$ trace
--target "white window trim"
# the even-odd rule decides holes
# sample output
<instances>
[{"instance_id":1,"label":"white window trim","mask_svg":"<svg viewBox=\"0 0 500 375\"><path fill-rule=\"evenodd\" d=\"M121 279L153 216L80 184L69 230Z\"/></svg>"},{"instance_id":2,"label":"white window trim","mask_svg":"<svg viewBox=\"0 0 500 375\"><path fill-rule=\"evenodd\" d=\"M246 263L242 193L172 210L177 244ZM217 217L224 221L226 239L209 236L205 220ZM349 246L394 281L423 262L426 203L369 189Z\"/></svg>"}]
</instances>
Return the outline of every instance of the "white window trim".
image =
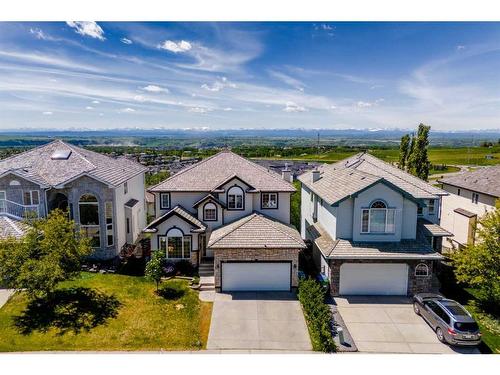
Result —
<instances>
[{"instance_id":1,"label":"white window trim","mask_svg":"<svg viewBox=\"0 0 500 375\"><path fill-rule=\"evenodd\" d=\"M38 206L40 203L40 194L39 190L23 190L23 205L26 206ZM28 204L24 204L24 194L27 192L29 192L30 199L30 203ZM34 204L33 201L33 193L36 193L38 197L38 204Z\"/></svg>"},{"instance_id":2,"label":"white window trim","mask_svg":"<svg viewBox=\"0 0 500 375\"><path fill-rule=\"evenodd\" d=\"M89 194L95 197L97 201L95 202L83 202L79 200L77 203L78 205L78 221L81 229L82 228L89 228L89 229L93 228L97 228L99 231L99 246L93 247L94 248L99 249L97 248L102 248L102 240L100 224L101 224L100 209L99 201L95 195L93 194ZM98 224L93 224L89 225L81 224L80 209L80 205L97 205ZM106 238L106 242L107 244L107 240Z\"/></svg>"},{"instance_id":3,"label":"white window trim","mask_svg":"<svg viewBox=\"0 0 500 375\"><path fill-rule=\"evenodd\" d=\"M479 194L475 192L472 192L472 196L471 201L473 204L478 204L479 200Z\"/></svg>"},{"instance_id":4,"label":"white window trim","mask_svg":"<svg viewBox=\"0 0 500 375\"><path fill-rule=\"evenodd\" d=\"M237 186L233 186L228 190L227 199L227 209L230 210L244 210L245 204L245 200L244 191L241 187L236 185ZM234 201L235 205L234 207L230 207L229 201L231 196L234 196ZM238 202L237 197L241 195L241 206L238 206ZM231 193L229 192L233 189L239 193Z\"/></svg>"},{"instance_id":5,"label":"white window trim","mask_svg":"<svg viewBox=\"0 0 500 375\"><path fill-rule=\"evenodd\" d=\"M361 227L360 229L361 233L366 234L394 234L396 231L396 209L394 208L363 208L361 211ZM380 231L374 232L371 231L371 213L373 209L373 211L378 210L384 210L386 211L385 220L385 224L384 231ZM394 212L394 218L393 229L394 230L390 231L387 230L388 226L388 220L389 216L387 212L392 211ZM363 213L364 211L368 211L368 231L363 231Z\"/></svg>"},{"instance_id":6,"label":"white window trim","mask_svg":"<svg viewBox=\"0 0 500 375\"><path fill-rule=\"evenodd\" d=\"M105 215L106 235L106 246L113 246L114 244L114 229L113 206L113 202L109 201L105 201ZM108 206L111 206L111 223L108 224L107 219L108 219L107 215L108 211ZM110 242L112 243L108 243L108 236L111 236L112 241Z\"/></svg>"},{"instance_id":7,"label":"white window trim","mask_svg":"<svg viewBox=\"0 0 500 375\"><path fill-rule=\"evenodd\" d=\"M429 266L427 264L423 263L420 263L416 265L414 275L417 277L428 277L429 275ZM426 274L424 275L417 274L417 271L420 266L425 266L426 272Z\"/></svg>"},{"instance_id":8,"label":"white window trim","mask_svg":"<svg viewBox=\"0 0 500 375\"><path fill-rule=\"evenodd\" d=\"M260 194L262 194L261 201L261 208L264 209L278 209L278 193L276 192L264 192ZM263 203L264 201L264 195L268 195L269 197L268 202L272 201L271 200L271 196L275 195L275 199L276 204L274 207L266 206L265 207Z\"/></svg>"},{"instance_id":9,"label":"white window trim","mask_svg":"<svg viewBox=\"0 0 500 375\"><path fill-rule=\"evenodd\" d=\"M428 209L428 214L430 215L434 215L436 211L436 200L432 199L429 200ZM431 209L432 206L432 211ZM432 205L431 203L432 201Z\"/></svg>"},{"instance_id":10,"label":"white window trim","mask_svg":"<svg viewBox=\"0 0 500 375\"><path fill-rule=\"evenodd\" d=\"M183 235L184 236L169 236L163 235L165 236L159 236L159 242L158 244L159 246L158 250L163 251L162 247L161 249L162 240L164 240L165 244L165 249L164 249L166 257L166 259L179 260L186 259L190 259L191 257L192 241L192 237ZM183 239L182 240L181 242L182 246L182 257L180 258L173 258L168 256L168 239L171 238L177 238L175 237ZM188 249L189 255L188 257L184 257L186 249L184 247L184 242L186 238L189 238L190 242L190 249Z\"/></svg>"}]
</instances>

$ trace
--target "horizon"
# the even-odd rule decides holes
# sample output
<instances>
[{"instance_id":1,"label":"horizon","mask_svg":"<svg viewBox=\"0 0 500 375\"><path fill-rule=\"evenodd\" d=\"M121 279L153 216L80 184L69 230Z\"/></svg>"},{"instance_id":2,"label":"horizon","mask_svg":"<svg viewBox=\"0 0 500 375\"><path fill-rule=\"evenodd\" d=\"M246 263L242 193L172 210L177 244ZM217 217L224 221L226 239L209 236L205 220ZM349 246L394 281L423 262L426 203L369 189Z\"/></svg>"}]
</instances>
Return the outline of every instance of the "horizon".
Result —
<instances>
[{"instance_id":1,"label":"horizon","mask_svg":"<svg viewBox=\"0 0 500 375\"><path fill-rule=\"evenodd\" d=\"M27 131L53 131L170 130L220 131L239 130L259 131L272 130L339 131L413 131L420 122L431 125L433 132L454 132L499 131L500 72L497 68L500 62L500 23L456 22L158 22L0 22L0 110L2 114L0 132Z\"/></svg>"}]
</instances>

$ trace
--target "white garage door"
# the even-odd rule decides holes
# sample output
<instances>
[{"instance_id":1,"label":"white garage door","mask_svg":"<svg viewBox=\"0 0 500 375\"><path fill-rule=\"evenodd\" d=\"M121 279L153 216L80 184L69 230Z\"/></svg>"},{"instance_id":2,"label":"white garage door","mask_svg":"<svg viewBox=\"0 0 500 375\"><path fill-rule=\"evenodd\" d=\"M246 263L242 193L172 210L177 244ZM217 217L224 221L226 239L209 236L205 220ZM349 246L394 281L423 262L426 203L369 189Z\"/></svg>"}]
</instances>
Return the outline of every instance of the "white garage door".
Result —
<instances>
[{"instance_id":1,"label":"white garage door","mask_svg":"<svg viewBox=\"0 0 500 375\"><path fill-rule=\"evenodd\" d=\"M340 295L406 295L407 291L408 271L407 264L383 264L373 263L369 264L343 263L340 269Z\"/></svg>"},{"instance_id":2,"label":"white garage door","mask_svg":"<svg viewBox=\"0 0 500 375\"><path fill-rule=\"evenodd\" d=\"M222 263L222 291L289 291L291 287L291 263L285 262L266 263L264 262L253 262L249 263Z\"/></svg>"}]
</instances>

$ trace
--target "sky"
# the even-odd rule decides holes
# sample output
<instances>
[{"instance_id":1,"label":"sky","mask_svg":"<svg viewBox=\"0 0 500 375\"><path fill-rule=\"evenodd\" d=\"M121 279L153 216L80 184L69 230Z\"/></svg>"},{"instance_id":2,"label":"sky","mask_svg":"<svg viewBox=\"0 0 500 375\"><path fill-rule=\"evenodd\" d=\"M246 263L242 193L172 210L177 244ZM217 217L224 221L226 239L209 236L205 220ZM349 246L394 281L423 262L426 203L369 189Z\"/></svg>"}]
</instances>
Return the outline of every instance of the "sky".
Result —
<instances>
[{"instance_id":1,"label":"sky","mask_svg":"<svg viewBox=\"0 0 500 375\"><path fill-rule=\"evenodd\" d=\"M323 129L411 129L423 122L438 130L500 129L500 23L352 23L330 22L270 23L185 23L75 22L34 23L0 22L0 130L27 128L46 129L103 129L126 128L210 129L284 129L288 128Z\"/></svg>"}]
</instances>

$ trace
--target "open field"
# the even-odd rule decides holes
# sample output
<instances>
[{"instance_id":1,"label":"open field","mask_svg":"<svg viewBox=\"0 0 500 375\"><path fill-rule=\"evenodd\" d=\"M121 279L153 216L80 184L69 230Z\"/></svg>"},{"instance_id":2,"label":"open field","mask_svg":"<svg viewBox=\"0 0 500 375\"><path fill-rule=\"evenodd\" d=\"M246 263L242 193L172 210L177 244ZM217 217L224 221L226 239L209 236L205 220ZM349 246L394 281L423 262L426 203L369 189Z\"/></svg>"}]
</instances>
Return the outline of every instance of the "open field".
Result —
<instances>
[{"instance_id":1,"label":"open field","mask_svg":"<svg viewBox=\"0 0 500 375\"><path fill-rule=\"evenodd\" d=\"M156 295L154 283L143 278L121 275L82 273L78 280L62 283L58 290L63 297L58 300L38 307L31 304L27 310L28 301L24 293L17 292L0 311L0 351L62 351L77 350L81 351L150 350L198 350L204 348L207 342L212 304L200 302L196 291L191 290L185 280L171 280L163 282L161 296Z\"/></svg>"}]
</instances>

